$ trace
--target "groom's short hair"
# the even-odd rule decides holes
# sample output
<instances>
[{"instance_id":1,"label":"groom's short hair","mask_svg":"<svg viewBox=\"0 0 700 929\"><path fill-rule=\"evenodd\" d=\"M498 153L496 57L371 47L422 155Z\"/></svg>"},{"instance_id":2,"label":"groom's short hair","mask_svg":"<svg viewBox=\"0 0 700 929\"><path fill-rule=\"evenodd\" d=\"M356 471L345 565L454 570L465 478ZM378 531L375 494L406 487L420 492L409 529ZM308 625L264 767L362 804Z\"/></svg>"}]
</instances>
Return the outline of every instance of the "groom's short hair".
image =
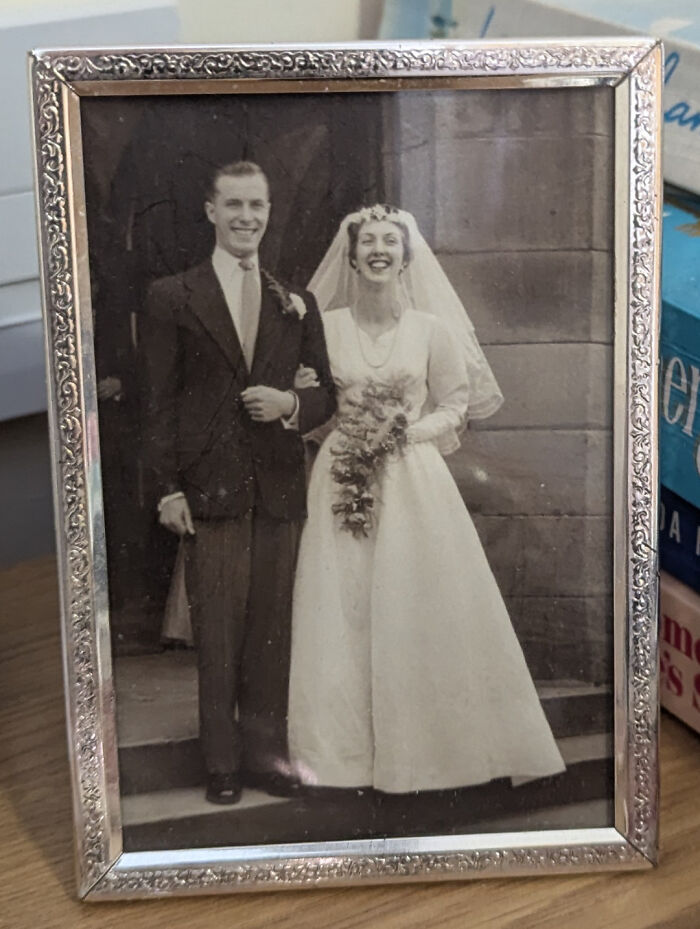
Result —
<instances>
[{"instance_id":1,"label":"groom's short hair","mask_svg":"<svg viewBox=\"0 0 700 929\"><path fill-rule=\"evenodd\" d=\"M218 180L222 177L229 176L234 177L259 176L264 179L268 190L268 200L269 198L269 181L263 169L257 164L251 161L241 160L219 166L211 173L205 193L205 197L207 201L212 202L216 196Z\"/></svg>"}]
</instances>

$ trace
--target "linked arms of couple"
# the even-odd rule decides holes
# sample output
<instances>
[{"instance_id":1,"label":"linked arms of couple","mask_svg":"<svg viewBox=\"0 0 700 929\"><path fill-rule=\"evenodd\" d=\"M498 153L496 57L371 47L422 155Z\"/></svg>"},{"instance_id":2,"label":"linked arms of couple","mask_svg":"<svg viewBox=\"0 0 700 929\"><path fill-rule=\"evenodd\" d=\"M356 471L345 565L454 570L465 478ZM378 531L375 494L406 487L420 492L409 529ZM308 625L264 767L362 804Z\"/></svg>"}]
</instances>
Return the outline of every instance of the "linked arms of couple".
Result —
<instances>
[{"instance_id":1,"label":"linked arms of couple","mask_svg":"<svg viewBox=\"0 0 700 929\"><path fill-rule=\"evenodd\" d=\"M269 422L281 419L286 428L298 428L297 417L299 402L295 391L313 387L319 387L320 383L316 371L312 368L300 365L295 375L294 384L294 389L289 391L282 391L262 385L258 385L247 388L241 395L245 407L252 419L258 422Z\"/></svg>"},{"instance_id":2,"label":"linked arms of couple","mask_svg":"<svg viewBox=\"0 0 700 929\"><path fill-rule=\"evenodd\" d=\"M468 376L462 359L447 331L442 327L435 327L431 337L427 384L432 409L408 427L407 436L411 444L433 441L451 432L459 434L465 421L469 398ZM280 418L286 421L287 428L297 428L298 424L288 418L289 407L281 408L277 396L292 399L295 391L319 386L319 379L315 368L300 366L294 379L294 390L290 393L260 386L249 388L243 394L243 400L252 418L264 421ZM159 508L161 524L179 535L195 534L189 507L183 493L178 493L162 499Z\"/></svg>"},{"instance_id":3,"label":"linked arms of couple","mask_svg":"<svg viewBox=\"0 0 700 929\"><path fill-rule=\"evenodd\" d=\"M256 385L248 388L240 395L251 418L258 422L270 422L281 419L286 428L297 429L299 401L295 391L321 386L316 372L313 368L300 365L295 375L293 391L282 391L262 385ZM181 536L195 534L191 513L184 493L178 492L167 496L161 500L158 507L160 523L169 530Z\"/></svg>"}]
</instances>

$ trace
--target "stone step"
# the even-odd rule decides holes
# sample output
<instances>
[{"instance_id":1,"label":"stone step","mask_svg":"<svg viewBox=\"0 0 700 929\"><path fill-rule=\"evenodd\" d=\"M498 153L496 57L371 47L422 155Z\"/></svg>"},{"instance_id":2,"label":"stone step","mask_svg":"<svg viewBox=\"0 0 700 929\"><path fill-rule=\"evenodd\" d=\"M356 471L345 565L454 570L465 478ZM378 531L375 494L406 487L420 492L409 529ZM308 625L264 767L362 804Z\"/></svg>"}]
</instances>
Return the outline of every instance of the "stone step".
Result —
<instances>
[{"instance_id":1,"label":"stone step","mask_svg":"<svg viewBox=\"0 0 700 929\"><path fill-rule=\"evenodd\" d=\"M124 848L128 851L136 851L224 845L254 845L272 843L325 842L394 836L511 831L610 826L614 818L612 738L604 734L565 738L558 742L568 770L554 777L528 781L513 787L508 778L458 790L392 796L371 791L326 790L291 800L272 798L259 792L245 790L240 803L234 807L217 807L205 802L202 787L161 790L124 797L122 801Z\"/></svg>"},{"instance_id":2,"label":"stone step","mask_svg":"<svg viewBox=\"0 0 700 929\"><path fill-rule=\"evenodd\" d=\"M158 655L122 658L115 661L120 775L120 787L123 796L148 793L159 790L185 788L203 783L204 777L198 738L197 682L196 659L192 650L166 652ZM571 739L612 731L612 700L608 688L572 682L557 682L538 686L544 709L556 738Z\"/></svg>"},{"instance_id":3,"label":"stone step","mask_svg":"<svg viewBox=\"0 0 700 929\"><path fill-rule=\"evenodd\" d=\"M274 798L253 790L246 790L235 810L216 809L205 799L203 790L200 786L134 795L123 799L122 806L122 824L126 829L135 830L151 826L163 829L165 824L206 816L219 817L227 813L235 812L237 816L252 815L252 811L268 807L274 810L277 816L284 816L293 805L292 801L279 798ZM516 829L550 829L585 828L610 822L614 813L612 799L595 799L556 807L546 807L523 814L484 819L470 825L481 832L507 832Z\"/></svg>"}]
</instances>

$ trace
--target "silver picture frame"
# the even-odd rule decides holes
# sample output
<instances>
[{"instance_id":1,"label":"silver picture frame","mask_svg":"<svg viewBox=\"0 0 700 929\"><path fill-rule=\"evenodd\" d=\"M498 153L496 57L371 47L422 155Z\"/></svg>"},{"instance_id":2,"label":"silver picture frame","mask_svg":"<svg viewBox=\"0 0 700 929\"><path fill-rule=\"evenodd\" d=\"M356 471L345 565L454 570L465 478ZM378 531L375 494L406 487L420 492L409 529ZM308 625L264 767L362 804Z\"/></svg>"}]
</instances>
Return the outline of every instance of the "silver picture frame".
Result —
<instances>
[{"instance_id":1,"label":"silver picture frame","mask_svg":"<svg viewBox=\"0 0 700 929\"><path fill-rule=\"evenodd\" d=\"M657 41L645 38L575 41L409 43L279 47L35 50L30 56L36 162L36 191L44 307L63 638L63 652L79 895L91 901L234 891L583 872L610 869L644 869L656 864L658 831L657 553L657 369L661 185L660 152L662 49ZM487 89L613 87L614 93L614 391L614 827L545 831L137 852L123 852L117 753L115 694L109 628L105 537L79 101L85 96L202 94L402 88L469 87Z\"/></svg>"}]
</instances>

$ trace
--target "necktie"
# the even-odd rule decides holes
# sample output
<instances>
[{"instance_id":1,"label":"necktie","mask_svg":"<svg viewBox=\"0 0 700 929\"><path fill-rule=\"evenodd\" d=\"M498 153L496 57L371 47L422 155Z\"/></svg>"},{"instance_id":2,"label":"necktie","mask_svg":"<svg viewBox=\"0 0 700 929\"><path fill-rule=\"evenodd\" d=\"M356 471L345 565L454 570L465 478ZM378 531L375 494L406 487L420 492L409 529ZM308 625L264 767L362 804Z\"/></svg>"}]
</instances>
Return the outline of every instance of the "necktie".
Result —
<instances>
[{"instance_id":1,"label":"necktie","mask_svg":"<svg viewBox=\"0 0 700 929\"><path fill-rule=\"evenodd\" d=\"M244 271L241 295L240 336L241 345L245 361L249 371L252 367L256 339L258 330L260 310L260 299L259 278L254 264L245 258L238 263Z\"/></svg>"}]
</instances>

